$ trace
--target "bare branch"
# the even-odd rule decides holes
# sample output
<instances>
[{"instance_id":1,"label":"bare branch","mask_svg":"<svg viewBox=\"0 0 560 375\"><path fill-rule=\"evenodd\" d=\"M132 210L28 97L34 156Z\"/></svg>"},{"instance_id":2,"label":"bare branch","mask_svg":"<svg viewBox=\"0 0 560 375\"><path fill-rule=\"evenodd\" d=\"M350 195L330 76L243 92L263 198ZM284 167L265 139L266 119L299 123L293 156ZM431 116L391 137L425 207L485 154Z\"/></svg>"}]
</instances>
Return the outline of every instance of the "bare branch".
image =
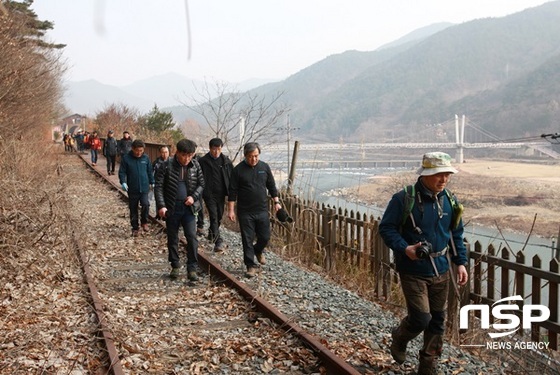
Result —
<instances>
[{"instance_id":1,"label":"bare branch","mask_svg":"<svg viewBox=\"0 0 560 375\"><path fill-rule=\"evenodd\" d=\"M190 98L193 105L189 106L190 110L197 114L208 130L211 136L221 138L229 155L234 161L239 158L244 144L250 141L258 141L265 144L273 143L277 135L281 134L282 130L277 126L284 115L288 112L288 107L280 101L285 93L279 92L269 98L253 92L240 93L235 86L222 81L216 81L212 84L205 80L203 87L199 88L195 87L198 96Z\"/></svg>"}]
</instances>

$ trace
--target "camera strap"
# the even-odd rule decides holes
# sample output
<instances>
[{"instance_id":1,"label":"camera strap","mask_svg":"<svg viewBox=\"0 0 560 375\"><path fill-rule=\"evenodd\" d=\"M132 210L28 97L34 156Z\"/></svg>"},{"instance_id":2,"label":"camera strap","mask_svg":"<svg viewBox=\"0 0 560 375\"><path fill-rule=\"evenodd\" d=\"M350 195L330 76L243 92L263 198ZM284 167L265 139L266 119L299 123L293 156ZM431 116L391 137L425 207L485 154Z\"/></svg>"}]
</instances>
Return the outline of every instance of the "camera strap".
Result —
<instances>
[{"instance_id":1,"label":"camera strap","mask_svg":"<svg viewBox=\"0 0 560 375\"><path fill-rule=\"evenodd\" d=\"M431 263L435 273L437 277L439 277L439 273L437 269L437 267L435 263L434 258L446 255L448 252L448 247L447 245L444 249L438 252L434 253L429 253L429 259Z\"/></svg>"},{"instance_id":2,"label":"camera strap","mask_svg":"<svg viewBox=\"0 0 560 375\"><path fill-rule=\"evenodd\" d=\"M438 278L440 276L436 265L433 257L431 255L429 258L435 273Z\"/></svg>"},{"instance_id":3,"label":"camera strap","mask_svg":"<svg viewBox=\"0 0 560 375\"><path fill-rule=\"evenodd\" d=\"M450 232L450 244L453 251L453 256L457 256L458 254L455 243L454 244L453 238L453 234L451 229Z\"/></svg>"}]
</instances>

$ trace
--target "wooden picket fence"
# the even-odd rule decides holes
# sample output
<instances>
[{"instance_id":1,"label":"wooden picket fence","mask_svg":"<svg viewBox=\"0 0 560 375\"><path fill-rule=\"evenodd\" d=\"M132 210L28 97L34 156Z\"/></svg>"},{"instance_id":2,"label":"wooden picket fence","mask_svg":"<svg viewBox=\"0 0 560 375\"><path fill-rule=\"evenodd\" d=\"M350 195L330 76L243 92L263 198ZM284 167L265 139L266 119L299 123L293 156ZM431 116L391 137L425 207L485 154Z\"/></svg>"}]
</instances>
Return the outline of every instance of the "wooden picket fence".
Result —
<instances>
[{"instance_id":1,"label":"wooden picket fence","mask_svg":"<svg viewBox=\"0 0 560 375\"><path fill-rule=\"evenodd\" d=\"M284 207L293 219L293 223L282 223L273 219L273 230L282 237L288 252L292 254L297 251L299 257L329 272L336 267L342 267L370 275L373 280L373 294L377 299L387 301L398 282L398 277L395 271L391 251L383 242L378 232L379 218L318 203L303 200L283 193L281 197ZM484 252L479 241L472 244L467 243L469 262L470 279L468 285L459 289L451 288L448 309L448 327L458 332L458 319L460 307L468 304L492 304L502 298L514 295L522 295L526 300L519 302L520 309L517 313L521 320L521 307L522 303L541 304L548 307L550 311L550 318L544 322L534 323L531 330L531 341L548 341L551 349L558 350L558 335L560 331L560 325L558 321L558 286L560 282L559 263L557 259L550 261L546 270L542 268L542 260L537 256L533 257L531 265L525 265L525 255L521 252L512 257L508 249L503 249L498 256L491 244ZM530 296L525 296L529 289L530 285ZM542 290L547 291L544 299Z\"/></svg>"},{"instance_id":2,"label":"wooden picket fence","mask_svg":"<svg viewBox=\"0 0 560 375\"><path fill-rule=\"evenodd\" d=\"M300 255L311 260L328 271L339 265L347 266L376 275L375 280L375 295L379 298L387 299L390 295L391 286L395 281L394 267L391 263L391 251L384 244L378 233L378 221L372 216L363 215L350 211L333 208L316 202L304 201L292 196L283 195L281 199L284 207L295 221L290 224L283 224L277 221L273 222L275 229L284 239L289 252L305 250L305 254Z\"/></svg>"}]
</instances>

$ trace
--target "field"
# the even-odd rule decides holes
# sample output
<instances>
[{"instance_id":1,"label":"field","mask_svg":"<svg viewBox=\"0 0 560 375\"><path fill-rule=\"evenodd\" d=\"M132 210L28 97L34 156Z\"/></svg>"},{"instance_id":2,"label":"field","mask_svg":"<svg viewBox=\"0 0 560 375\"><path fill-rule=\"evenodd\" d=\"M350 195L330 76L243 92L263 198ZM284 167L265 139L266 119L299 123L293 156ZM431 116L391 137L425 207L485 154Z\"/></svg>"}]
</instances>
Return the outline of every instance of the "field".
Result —
<instances>
[{"instance_id":1,"label":"field","mask_svg":"<svg viewBox=\"0 0 560 375\"><path fill-rule=\"evenodd\" d=\"M471 160L456 166L460 173L452 176L448 187L465 206L464 221L496 228L511 230L522 233L531 233L545 237L557 236L560 228L560 164L548 165L535 163L477 160ZM369 182L349 191L352 197L366 203L384 207L393 193L416 180L417 176L414 172L398 172L393 174L372 178Z\"/></svg>"}]
</instances>

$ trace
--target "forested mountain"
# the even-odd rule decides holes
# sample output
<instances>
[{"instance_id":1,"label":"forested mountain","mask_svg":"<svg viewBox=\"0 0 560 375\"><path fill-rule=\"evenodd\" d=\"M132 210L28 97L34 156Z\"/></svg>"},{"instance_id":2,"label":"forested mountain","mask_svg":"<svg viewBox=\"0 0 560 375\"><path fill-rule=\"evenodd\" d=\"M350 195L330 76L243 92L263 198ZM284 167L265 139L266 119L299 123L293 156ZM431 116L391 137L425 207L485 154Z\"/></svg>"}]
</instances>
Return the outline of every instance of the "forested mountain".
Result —
<instances>
[{"instance_id":1,"label":"forested mountain","mask_svg":"<svg viewBox=\"0 0 560 375\"><path fill-rule=\"evenodd\" d=\"M424 38L413 38L405 43L389 45L372 52L350 51L331 56L295 74L281 82L269 84L255 89L260 95L284 90L285 98L291 108L291 122L300 129L301 134L334 141L340 138L370 141L381 140L390 128L404 132L408 129L419 129L419 125L446 121L458 114L464 114L487 130L505 139L560 130L555 120L560 114L560 70L560 1L555 1L505 17L481 19L447 27Z\"/></svg>"}]
</instances>

